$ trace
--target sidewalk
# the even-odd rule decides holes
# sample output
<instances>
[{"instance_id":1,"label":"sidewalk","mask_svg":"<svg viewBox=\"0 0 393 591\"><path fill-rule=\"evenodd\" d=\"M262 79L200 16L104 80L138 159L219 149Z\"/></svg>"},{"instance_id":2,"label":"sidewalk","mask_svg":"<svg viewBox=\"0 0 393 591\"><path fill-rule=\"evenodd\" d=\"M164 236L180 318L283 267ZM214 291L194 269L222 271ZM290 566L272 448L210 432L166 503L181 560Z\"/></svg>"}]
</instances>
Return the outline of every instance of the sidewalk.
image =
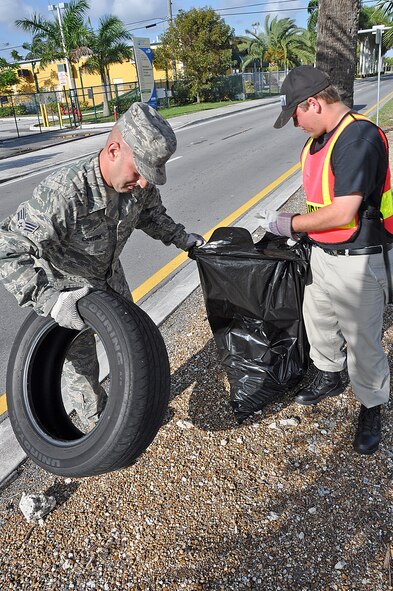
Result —
<instances>
[{"instance_id":1,"label":"sidewalk","mask_svg":"<svg viewBox=\"0 0 393 591\"><path fill-rule=\"evenodd\" d=\"M188 261L140 302L140 306L149 314L155 323L159 326L180 306L199 285L199 276L194 262ZM52 147L47 146L37 152L29 153L14 157L10 166L10 160L0 160L0 183L38 172L43 166L42 162L46 161L44 167L48 169L48 158L52 159L54 167L60 165L56 154L52 148L60 143L53 138L49 138L53 143ZM13 478L20 464L26 457L14 436L8 417L0 423L0 448L2 455L2 461L0 465L0 487ZM241 110L259 107L272 101L268 99L262 99L251 103L239 104L221 108L173 118L170 122L174 130L189 126L197 122L230 115ZM287 202L300 186L300 174L295 174L264 198L264 205L277 209ZM235 223L240 226L247 228L251 233L255 231L257 223L252 209L244 216ZM95 153L96 138L93 136L83 142L85 152ZM71 155L76 158L80 158L81 154L77 155L77 144L71 141L67 161ZM36 151L34 139L29 146Z\"/></svg>"}]
</instances>

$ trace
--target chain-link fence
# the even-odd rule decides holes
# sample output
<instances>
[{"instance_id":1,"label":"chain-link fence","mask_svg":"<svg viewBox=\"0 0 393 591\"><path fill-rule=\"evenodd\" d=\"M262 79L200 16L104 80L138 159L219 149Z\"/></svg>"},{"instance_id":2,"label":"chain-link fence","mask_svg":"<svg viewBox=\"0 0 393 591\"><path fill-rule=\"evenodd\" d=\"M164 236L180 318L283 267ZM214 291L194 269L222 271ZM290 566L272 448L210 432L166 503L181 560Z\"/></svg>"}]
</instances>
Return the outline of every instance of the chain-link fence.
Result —
<instances>
[{"instance_id":1,"label":"chain-link fence","mask_svg":"<svg viewBox=\"0 0 393 591\"><path fill-rule=\"evenodd\" d=\"M123 113L128 109L133 102L140 100L138 83L134 81L102 86L81 87L70 90L65 89L38 93L5 95L0 97L0 142L9 139L59 129L68 129L84 127L91 124L115 121ZM217 78L212 88L202 92L200 98L205 101L243 100L277 94L286 73L282 72L257 72L241 73ZM176 81L164 80L156 80L156 89L159 108L190 104L196 101L191 85L185 78Z\"/></svg>"}]
</instances>

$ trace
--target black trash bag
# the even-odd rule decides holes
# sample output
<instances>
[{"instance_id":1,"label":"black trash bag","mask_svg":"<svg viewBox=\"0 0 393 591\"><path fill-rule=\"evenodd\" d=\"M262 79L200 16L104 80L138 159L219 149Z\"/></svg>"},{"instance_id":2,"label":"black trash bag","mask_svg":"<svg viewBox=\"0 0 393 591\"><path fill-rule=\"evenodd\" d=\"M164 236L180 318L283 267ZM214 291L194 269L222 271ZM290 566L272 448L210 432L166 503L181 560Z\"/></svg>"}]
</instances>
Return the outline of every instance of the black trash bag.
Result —
<instances>
[{"instance_id":1,"label":"black trash bag","mask_svg":"<svg viewBox=\"0 0 393 591\"><path fill-rule=\"evenodd\" d=\"M236 420L240 423L278 395L299 383L308 367L308 343L302 317L302 300L308 272L309 246L298 243L291 247L287 245L287 239L268 234L255 245L250 234L245 228L230 227L217 229L205 246L193 249L192 255L197 262L209 322L218 348L220 360L226 370L230 385L231 402Z\"/></svg>"}]
</instances>

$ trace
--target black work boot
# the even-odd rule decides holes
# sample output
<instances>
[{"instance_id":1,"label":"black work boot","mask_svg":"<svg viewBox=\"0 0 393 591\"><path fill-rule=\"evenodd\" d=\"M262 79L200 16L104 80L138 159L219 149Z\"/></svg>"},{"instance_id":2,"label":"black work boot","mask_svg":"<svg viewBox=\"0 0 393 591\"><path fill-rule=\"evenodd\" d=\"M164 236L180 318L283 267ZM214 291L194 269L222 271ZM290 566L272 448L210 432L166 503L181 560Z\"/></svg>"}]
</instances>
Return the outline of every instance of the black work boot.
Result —
<instances>
[{"instance_id":1,"label":"black work boot","mask_svg":"<svg viewBox=\"0 0 393 591\"><path fill-rule=\"evenodd\" d=\"M339 395L345 390L345 386L342 381L340 372L330 372L317 370L317 373L311 383L307 386L299 391L295 399L296 402L303 405L313 405L318 403L325 398Z\"/></svg>"},{"instance_id":2,"label":"black work boot","mask_svg":"<svg viewBox=\"0 0 393 591\"><path fill-rule=\"evenodd\" d=\"M361 454L371 455L378 449L381 436L381 424L380 411L381 407L380 405L369 408L364 407L366 406L361 405L358 421L358 425L353 444L355 451Z\"/></svg>"}]
</instances>

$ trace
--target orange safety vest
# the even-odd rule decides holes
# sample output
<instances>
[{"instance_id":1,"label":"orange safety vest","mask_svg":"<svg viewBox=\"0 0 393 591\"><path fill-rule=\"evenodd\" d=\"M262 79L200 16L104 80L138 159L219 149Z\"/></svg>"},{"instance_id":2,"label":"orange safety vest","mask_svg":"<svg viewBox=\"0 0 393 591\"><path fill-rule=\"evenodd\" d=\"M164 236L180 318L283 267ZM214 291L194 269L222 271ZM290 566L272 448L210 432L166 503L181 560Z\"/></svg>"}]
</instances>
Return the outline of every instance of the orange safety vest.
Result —
<instances>
[{"instance_id":1,"label":"orange safety vest","mask_svg":"<svg viewBox=\"0 0 393 591\"><path fill-rule=\"evenodd\" d=\"M331 204L334 199L334 186L335 178L331 166L331 155L336 141L345 128L355 120L362 120L371 121L363 115L352 113L343 118L343 119L324 147L314 154L310 154L310 148L313 138L309 139L303 149L301 156L301 163L303 175L303 184L306 196L307 211L311 212ZM309 232L308 236L319 243L340 243L349 241L357 231L359 226L358 213L349 224L321 231ZM380 205L380 210L385 228L389 233L393 234L393 198L392 194L390 169L388 164ZM388 143L384 132L378 127L379 132L388 154Z\"/></svg>"}]
</instances>

